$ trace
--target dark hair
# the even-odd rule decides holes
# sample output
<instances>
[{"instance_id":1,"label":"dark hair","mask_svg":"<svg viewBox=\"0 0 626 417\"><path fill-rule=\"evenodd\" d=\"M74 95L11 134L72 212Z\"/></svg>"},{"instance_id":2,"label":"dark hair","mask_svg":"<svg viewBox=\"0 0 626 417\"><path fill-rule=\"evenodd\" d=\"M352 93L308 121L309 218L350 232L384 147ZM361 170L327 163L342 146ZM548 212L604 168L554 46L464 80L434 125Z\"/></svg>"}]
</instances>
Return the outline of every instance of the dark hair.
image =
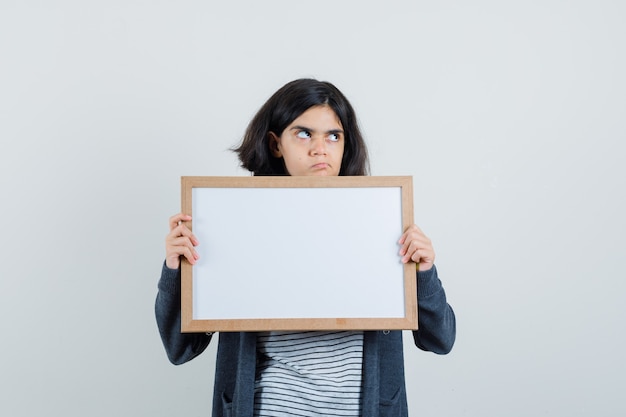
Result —
<instances>
[{"instance_id":1,"label":"dark hair","mask_svg":"<svg viewBox=\"0 0 626 417\"><path fill-rule=\"evenodd\" d=\"M280 175L288 175L282 158L278 158L272 155L269 142L269 131L281 136L285 128L304 112L313 106L324 105L330 106L339 119L343 128L345 141L342 161L339 175L347 176L354 175L367 175L369 171L367 149L358 125L355 113L347 98L331 83L319 81L314 79L299 79L288 83L275 92L260 109L251 121L248 126L240 146L232 150L238 154L242 167L252 172L257 176Z\"/></svg>"}]
</instances>

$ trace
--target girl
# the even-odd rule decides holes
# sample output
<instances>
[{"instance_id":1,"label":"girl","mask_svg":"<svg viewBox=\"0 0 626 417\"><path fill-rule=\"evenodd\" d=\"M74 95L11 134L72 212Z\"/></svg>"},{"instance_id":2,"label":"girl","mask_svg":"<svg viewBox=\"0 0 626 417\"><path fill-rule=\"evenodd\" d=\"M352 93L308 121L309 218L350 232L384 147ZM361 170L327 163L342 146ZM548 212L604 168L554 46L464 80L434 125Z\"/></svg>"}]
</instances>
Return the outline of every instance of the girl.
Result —
<instances>
[{"instance_id":1,"label":"girl","mask_svg":"<svg viewBox=\"0 0 626 417\"><path fill-rule=\"evenodd\" d=\"M349 332L294 332L220 333L218 347L212 416L260 416L279 415L302 416L406 416L408 411L405 386L402 331L353 331ZM286 84L265 103L250 123L240 146L234 150L238 155L242 166L256 175L368 175L367 151L352 106L339 90L330 83L309 79L300 79ZM183 213L170 217L170 232L166 238L166 258L159 283L155 311L160 334L170 362L181 365L202 353L212 339L212 334L184 334L180 332L180 258L184 257L193 264L199 258L195 248L200 242L182 222L192 219ZM435 254L431 242L417 226L411 225L399 239L401 262L414 261L418 266L417 277L419 330L412 332L416 347L443 355L450 351L455 339L455 316L448 303L434 264Z\"/></svg>"}]
</instances>

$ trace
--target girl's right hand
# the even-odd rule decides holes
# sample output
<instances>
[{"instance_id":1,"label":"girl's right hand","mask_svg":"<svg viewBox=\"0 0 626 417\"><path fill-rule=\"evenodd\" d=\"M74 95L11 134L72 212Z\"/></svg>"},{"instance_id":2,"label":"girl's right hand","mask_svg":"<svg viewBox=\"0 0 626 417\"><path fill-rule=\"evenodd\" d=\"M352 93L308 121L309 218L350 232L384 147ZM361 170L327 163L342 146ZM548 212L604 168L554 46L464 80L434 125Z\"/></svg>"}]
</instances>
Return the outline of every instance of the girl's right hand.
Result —
<instances>
[{"instance_id":1,"label":"girl's right hand","mask_svg":"<svg viewBox=\"0 0 626 417\"><path fill-rule=\"evenodd\" d=\"M194 247L200 244L195 236L182 222L191 221L191 216L180 213L169 218L170 233L166 236L166 266L171 269L178 269L180 266L180 257L183 256L193 265L200 258Z\"/></svg>"}]
</instances>

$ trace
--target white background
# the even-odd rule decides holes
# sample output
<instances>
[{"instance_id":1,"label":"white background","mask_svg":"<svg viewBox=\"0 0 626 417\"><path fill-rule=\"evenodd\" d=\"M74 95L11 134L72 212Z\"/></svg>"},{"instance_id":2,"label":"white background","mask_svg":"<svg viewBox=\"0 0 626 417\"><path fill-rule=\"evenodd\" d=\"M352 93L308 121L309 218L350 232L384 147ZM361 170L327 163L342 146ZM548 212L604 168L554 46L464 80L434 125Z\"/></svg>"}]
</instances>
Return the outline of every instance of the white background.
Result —
<instances>
[{"instance_id":1,"label":"white background","mask_svg":"<svg viewBox=\"0 0 626 417\"><path fill-rule=\"evenodd\" d=\"M292 79L309 76L333 82L350 98L359 116L371 153L373 175L413 175L416 221L435 242L438 269L458 318L458 341L448 357L421 352L404 339L410 412L415 416L621 416L626 412L622 396L626 381L624 322L625 182L624 153L626 102L626 4L622 1L318 1L0 1L0 177L1 184L0 375L0 416L133 416L209 416L216 345L190 363L176 368L167 362L153 318L153 302L164 253L168 217L180 209L180 175L245 175L229 148L237 144L251 116L276 89Z\"/></svg>"}]
</instances>

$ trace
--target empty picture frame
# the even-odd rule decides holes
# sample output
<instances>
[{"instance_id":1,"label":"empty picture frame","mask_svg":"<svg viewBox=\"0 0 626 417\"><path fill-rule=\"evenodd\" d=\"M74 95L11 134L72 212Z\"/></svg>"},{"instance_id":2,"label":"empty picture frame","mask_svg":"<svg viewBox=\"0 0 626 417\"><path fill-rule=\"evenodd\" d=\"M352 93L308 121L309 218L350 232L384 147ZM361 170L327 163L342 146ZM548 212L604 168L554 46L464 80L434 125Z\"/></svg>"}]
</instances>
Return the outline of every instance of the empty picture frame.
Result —
<instances>
[{"instance_id":1,"label":"empty picture frame","mask_svg":"<svg viewBox=\"0 0 626 417\"><path fill-rule=\"evenodd\" d=\"M365 176L353 177L285 177L182 177L182 212L193 217L187 224L199 240L199 259L193 266L187 260L182 261L181 330L187 332L294 330L368 330L417 329L416 263L401 264L398 241L405 229L413 223L413 203L412 178L408 176L386 177Z\"/></svg>"}]
</instances>

